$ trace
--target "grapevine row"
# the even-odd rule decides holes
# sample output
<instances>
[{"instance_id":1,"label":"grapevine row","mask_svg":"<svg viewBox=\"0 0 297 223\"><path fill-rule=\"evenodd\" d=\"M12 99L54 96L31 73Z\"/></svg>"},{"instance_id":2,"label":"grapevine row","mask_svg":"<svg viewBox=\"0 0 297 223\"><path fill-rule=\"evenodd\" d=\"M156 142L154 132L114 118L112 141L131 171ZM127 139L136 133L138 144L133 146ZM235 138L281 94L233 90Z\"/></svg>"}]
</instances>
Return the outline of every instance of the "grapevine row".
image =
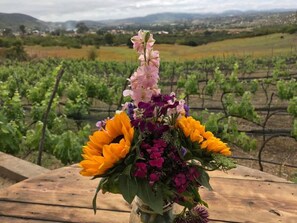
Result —
<instances>
[{"instance_id":1,"label":"grapevine row","mask_svg":"<svg viewBox=\"0 0 297 223\"><path fill-rule=\"evenodd\" d=\"M1 139L0 148L6 152L13 153L25 152L37 150L42 133L45 135L44 146L44 151L53 154L65 164L80 161L81 148L91 131L95 129L93 120L89 121L90 113L107 111L109 116L124 102L121 92L126 88L127 80L136 69L138 63L125 63L72 60L45 59L40 61L18 62L10 61L0 62L0 135ZM165 62L161 64L160 74L164 92L175 91L188 102L194 115L196 110L201 110L196 115L206 126L210 130L220 135L224 140L245 150L259 149L259 161L271 133L267 122L276 115L289 116L293 121L292 126L284 132L277 130L273 136L280 135L297 138L297 102L296 63L297 55L291 55L286 57L264 58L260 59L244 58L214 58L181 63L173 62ZM244 120L261 129L263 139L259 146L250 133L259 134L255 132L242 132L239 120ZM55 68L62 65L64 73L49 111L46 125L44 119L53 90L56 76ZM266 95L262 107L255 107L253 99L257 99L257 94ZM255 77L254 73L260 69L264 77ZM106 114L98 114L98 120L106 117ZM206 102L220 104L213 106L206 106ZM258 113L264 111L265 115ZM276 104L281 101L281 105Z\"/></svg>"}]
</instances>

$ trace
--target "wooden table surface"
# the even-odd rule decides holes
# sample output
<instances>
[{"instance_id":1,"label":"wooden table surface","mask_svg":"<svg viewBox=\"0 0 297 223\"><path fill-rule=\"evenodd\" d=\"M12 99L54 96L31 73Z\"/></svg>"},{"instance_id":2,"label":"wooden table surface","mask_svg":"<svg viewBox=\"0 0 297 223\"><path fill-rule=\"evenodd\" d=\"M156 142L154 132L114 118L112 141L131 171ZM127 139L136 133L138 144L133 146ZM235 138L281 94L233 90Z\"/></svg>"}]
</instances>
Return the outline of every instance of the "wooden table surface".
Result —
<instances>
[{"instance_id":1,"label":"wooden table surface","mask_svg":"<svg viewBox=\"0 0 297 223\"><path fill-rule=\"evenodd\" d=\"M61 168L39 176L32 178L26 180L0 191L0 223L22 223L26 222L39 223L69 222L74 223L89 223L93 222L106 223L128 223L130 211L130 207L123 199L121 195L107 194L99 194L97 203L98 207L97 215L94 215L91 202L99 180L90 180L90 178L80 176L78 167L74 164L73 166ZM286 181L280 178L255 170L241 166L227 173L221 172L211 172L211 184L214 190L210 191L203 189L200 190L203 198L208 202L211 222L230 222L237 223L241 222L268 223L278 222L289 223L297 223L297 185Z\"/></svg>"}]
</instances>

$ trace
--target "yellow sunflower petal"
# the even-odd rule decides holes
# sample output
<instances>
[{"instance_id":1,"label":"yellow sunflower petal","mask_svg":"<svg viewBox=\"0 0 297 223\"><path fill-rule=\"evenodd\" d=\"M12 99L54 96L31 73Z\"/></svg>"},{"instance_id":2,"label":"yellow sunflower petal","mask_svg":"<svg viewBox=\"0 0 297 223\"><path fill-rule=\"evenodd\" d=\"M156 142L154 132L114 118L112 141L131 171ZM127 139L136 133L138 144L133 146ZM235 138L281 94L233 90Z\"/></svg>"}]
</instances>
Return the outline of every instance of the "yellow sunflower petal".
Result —
<instances>
[{"instance_id":1,"label":"yellow sunflower petal","mask_svg":"<svg viewBox=\"0 0 297 223\"><path fill-rule=\"evenodd\" d=\"M131 145L134 135L134 130L130 122L130 120L127 114L123 112L119 113L121 114L116 114L113 119L107 121L106 128L102 130L94 132L94 134L89 137L90 141L83 148L83 152L82 156L84 160L80 162L80 165L83 169L80 173L85 176L99 176L103 174L115 165L119 160L123 159L127 155L130 150ZM118 144L117 141L119 136L123 136Z\"/></svg>"}]
</instances>

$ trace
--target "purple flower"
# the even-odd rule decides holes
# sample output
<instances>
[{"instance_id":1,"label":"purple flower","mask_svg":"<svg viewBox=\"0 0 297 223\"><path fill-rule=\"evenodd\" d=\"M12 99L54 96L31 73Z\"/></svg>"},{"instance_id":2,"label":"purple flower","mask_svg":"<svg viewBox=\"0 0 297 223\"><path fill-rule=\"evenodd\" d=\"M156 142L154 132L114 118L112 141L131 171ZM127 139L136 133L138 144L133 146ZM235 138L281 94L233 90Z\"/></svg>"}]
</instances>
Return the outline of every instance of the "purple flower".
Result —
<instances>
[{"instance_id":1,"label":"purple flower","mask_svg":"<svg viewBox=\"0 0 297 223\"><path fill-rule=\"evenodd\" d=\"M150 154L150 158L153 159L157 159L161 157L163 155L159 152L154 152Z\"/></svg>"},{"instance_id":2,"label":"purple flower","mask_svg":"<svg viewBox=\"0 0 297 223\"><path fill-rule=\"evenodd\" d=\"M102 127L103 129L104 123L103 121L99 121L96 123L96 127L100 130Z\"/></svg>"},{"instance_id":3,"label":"purple flower","mask_svg":"<svg viewBox=\"0 0 297 223\"><path fill-rule=\"evenodd\" d=\"M160 177L160 174L158 173L151 173L149 177L149 184L152 186L155 182L159 181Z\"/></svg>"},{"instance_id":4,"label":"purple flower","mask_svg":"<svg viewBox=\"0 0 297 223\"><path fill-rule=\"evenodd\" d=\"M185 116L188 117L189 115L189 106L185 104L184 107L185 112L186 112Z\"/></svg>"},{"instance_id":5,"label":"purple flower","mask_svg":"<svg viewBox=\"0 0 297 223\"><path fill-rule=\"evenodd\" d=\"M170 101L174 101L175 97L175 95L163 95L163 100L167 102Z\"/></svg>"},{"instance_id":6,"label":"purple flower","mask_svg":"<svg viewBox=\"0 0 297 223\"><path fill-rule=\"evenodd\" d=\"M144 110L149 108L151 106L150 103L143 102L139 102L138 104L138 108L143 109L144 109Z\"/></svg>"},{"instance_id":7,"label":"purple flower","mask_svg":"<svg viewBox=\"0 0 297 223\"><path fill-rule=\"evenodd\" d=\"M131 120L134 120L134 117L133 116L135 107L133 103L128 103L128 110L127 111L128 115Z\"/></svg>"},{"instance_id":8,"label":"purple flower","mask_svg":"<svg viewBox=\"0 0 297 223\"><path fill-rule=\"evenodd\" d=\"M140 129L143 133L145 131L146 127L146 121L142 120L141 120L139 126Z\"/></svg>"},{"instance_id":9,"label":"purple flower","mask_svg":"<svg viewBox=\"0 0 297 223\"><path fill-rule=\"evenodd\" d=\"M182 193L186 190L187 186L187 182L186 175L184 173L180 173L176 175L173 179L174 183L178 193Z\"/></svg>"},{"instance_id":10,"label":"purple flower","mask_svg":"<svg viewBox=\"0 0 297 223\"><path fill-rule=\"evenodd\" d=\"M204 206L199 205L195 207L194 207L190 212L192 216L196 217L200 220L199 223L208 223L209 221L209 214L207 210Z\"/></svg>"},{"instance_id":11,"label":"purple flower","mask_svg":"<svg viewBox=\"0 0 297 223\"><path fill-rule=\"evenodd\" d=\"M168 104L168 108L172 109L177 107L179 105L179 101L175 101L173 104L169 105Z\"/></svg>"},{"instance_id":12,"label":"purple flower","mask_svg":"<svg viewBox=\"0 0 297 223\"><path fill-rule=\"evenodd\" d=\"M107 119L108 120L110 119L108 118L97 122L96 125L96 127L100 130L106 126Z\"/></svg>"},{"instance_id":13,"label":"purple flower","mask_svg":"<svg viewBox=\"0 0 297 223\"><path fill-rule=\"evenodd\" d=\"M138 127L140 123L140 119L133 119L132 121L131 119L131 123L133 127Z\"/></svg>"},{"instance_id":14,"label":"purple flower","mask_svg":"<svg viewBox=\"0 0 297 223\"><path fill-rule=\"evenodd\" d=\"M156 103L156 104L162 102L162 95L160 94L156 95L153 95L152 97L152 101Z\"/></svg>"},{"instance_id":15,"label":"purple flower","mask_svg":"<svg viewBox=\"0 0 297 223\"><path fill-rule=\"evenodd\" d=\"M181 173L177 174L174 178L174 182L177 187L179 187L185 184L186 184L186 178L185 174Z\"/></svg>"},{"instance_id":16,"label":"purple flower","mask_svg":"<svg viewBox=\"0 0 297 223\"><path fill-rule=\"evenodd\" d=\"M150 166L159 168L160 169L161 169L164 162L164 159L161 157L153 160L151 160L149 162Z\"/></svg>"},{"instance_id":17,"label":"purple flower","mask_svg":"<svg viewBox=\"0 0 297 223\"><path fill-rule=\"evenodd\" d=\"M151 146L148 144L144 142L143 143L142 141L141 148L147 151L151 149Z\"/></svg>"},{"instance_id":18,"label":"purple flower","mask_svg":"<svg viewBox=\"0 0 297 223\"><path fill-rule=\"evenodd\" d=\"M169 130L169 126L167 125L156 125L155 127L154 134L157 136L155 137L160 137L163 133Z\"/></svg>"},{"instance_id":19,"label":"purple flower","mask_svg":"<svg viewBox=\"0 0 297 223\"><path fill-rule=\"evenodd\" d=\"M155 129L155 124L151 122L147 122L147 129L149 132L153 132Z\"/></svg>"},{"instance_id":20,"label":"purple flower","mask_svg":"<svg viewBox=\"0 0 297 223\"><path fill-rule=\"evenodd\" d=\"M144 163L142 162L137 163L135 164L136 168L136 170L134 174L134 176L141 178L145 178L147 174L147 165Z\"/></svg>"},{"instance_id":21,"label":"purple flower","mask_svg":"<svg viewBox=\"0 0 297 223\"><path fill-rule=\"evenodd\" d=\"M154 145L159 147L163 147L163 148L167 146L167 143L162 139L154 139L153 141Z\"/></svg>"},{"instance_id":22,"label":"purple flower","mask_svg":"<svg viewBox=\"0 0 297 223\"><path fill-rule=\"evenodd\" d=\"M184 147L181 147L181 152L183 157L186 155L187 151L188 150Z\"/></svg>"},{"instance_id":23,"label":"purple flower","mask_svg":"<svg viewBox=\"0 0 297 223\"><path fill-rule=\"evenodd\" d=\"M200 174L195 167L190 167L188 172L187 175L188 179L192 181L196 180L200 175Z\"/></svg>"}]
</instances>

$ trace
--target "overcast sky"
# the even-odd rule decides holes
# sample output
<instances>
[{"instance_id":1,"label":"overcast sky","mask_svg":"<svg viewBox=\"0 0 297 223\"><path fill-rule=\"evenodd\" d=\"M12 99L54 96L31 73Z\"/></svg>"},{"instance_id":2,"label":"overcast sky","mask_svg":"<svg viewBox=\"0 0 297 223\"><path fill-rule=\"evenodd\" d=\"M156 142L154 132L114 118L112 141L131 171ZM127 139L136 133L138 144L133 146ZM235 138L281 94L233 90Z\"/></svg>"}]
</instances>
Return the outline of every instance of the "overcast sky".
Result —
<instances>
[{"instance_id":1,"label":"overcast sky","mask_svg":"<svg viewBox=\"0 0 297 223\"><path fill-rule=\"evenodd\" d=\"M130 17L143 16L150 14L162 12L187 12L189 13L220 12L233 9L246 10L260 10L280 8L285 9L297 9L297 0L215 0L126 0L122 1L110 0L0 0L0 12L9 13L21 13L30 15L41 20L48 21L84 20L100 20L126 18Z\"/></svg>"}]
</instances>

